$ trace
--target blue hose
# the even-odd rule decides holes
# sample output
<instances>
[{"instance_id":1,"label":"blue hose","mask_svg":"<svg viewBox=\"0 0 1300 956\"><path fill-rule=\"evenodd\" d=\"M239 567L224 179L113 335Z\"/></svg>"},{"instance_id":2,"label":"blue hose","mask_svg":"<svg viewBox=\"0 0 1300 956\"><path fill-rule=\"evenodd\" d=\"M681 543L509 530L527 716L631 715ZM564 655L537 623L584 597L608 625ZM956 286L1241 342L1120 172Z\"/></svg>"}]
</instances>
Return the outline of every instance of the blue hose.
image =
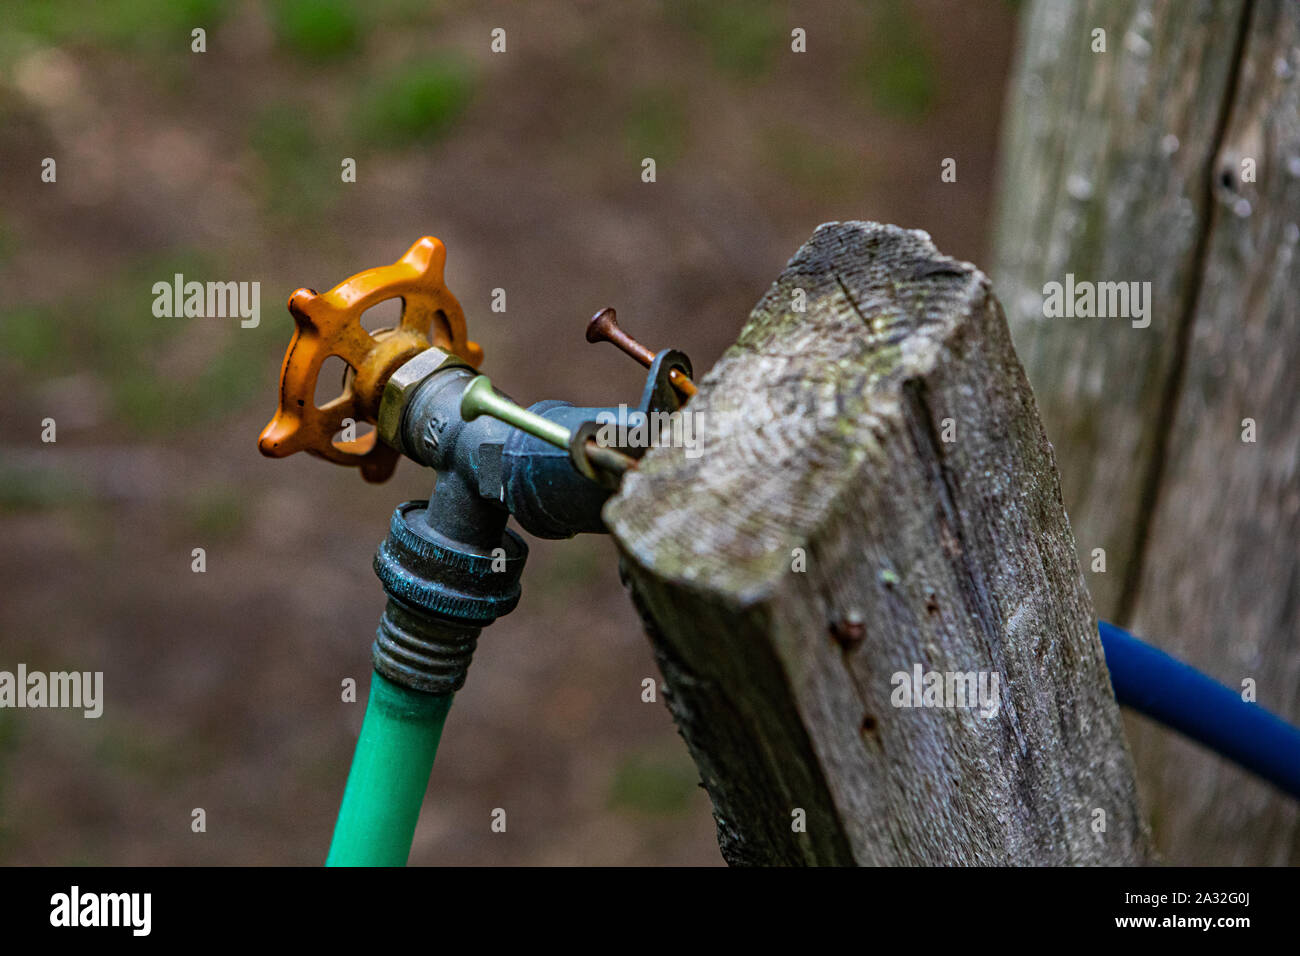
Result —
<instances>
[{"instance_id":1,"label":"blue hose","mask_svg":"<svg viewBox=\"0 0 1300 956\"><path fill-rule=\"evenodd\" d=\"M1300 731L1257 704L1243 701L1239 693L1217 682L1188 665L1104 621L1099 624L1101 641L1117 702L1134 709L1204 745L1266 779L1293 796L1300 798Z\"/></svg>"}]
</instances>

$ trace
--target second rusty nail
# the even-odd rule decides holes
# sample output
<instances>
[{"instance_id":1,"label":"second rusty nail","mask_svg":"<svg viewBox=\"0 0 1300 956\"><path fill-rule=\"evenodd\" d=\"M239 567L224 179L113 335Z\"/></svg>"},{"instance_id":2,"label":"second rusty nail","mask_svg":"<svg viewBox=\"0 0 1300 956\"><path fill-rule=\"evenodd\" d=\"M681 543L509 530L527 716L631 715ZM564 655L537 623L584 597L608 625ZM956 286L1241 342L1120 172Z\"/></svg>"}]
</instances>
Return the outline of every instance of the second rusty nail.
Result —
<instances>
[{"instance_id":1,"label":"second rusty nail","mask_svg":"<svg viewBox=\"0 0 1300 956\"><path fill-rule=\"evenodd\" d=\"M656 354L638 342L618 325L615 309L608 307L596 313L589 322L586 333L587 342L609 341L631 357L647 367L651 365Z\"/></svg>"},{"instance_id":2,"label":"second rusty nail","mask_svg":"<svg viewBox=\"0 0 1300 956\"><path fill-rule=\"evenodd\" d=\"M654 351L645 347L619 326L616 316L616 311L611 307L606 307L595 314L589 322L586 333L586 340L591 343L608 341L647 368L651 366L656 355ZM677 369L672 369L669 373L670 382L687 398L696 394L697 389L691 380Z\"/></svg>"}]
</instances>

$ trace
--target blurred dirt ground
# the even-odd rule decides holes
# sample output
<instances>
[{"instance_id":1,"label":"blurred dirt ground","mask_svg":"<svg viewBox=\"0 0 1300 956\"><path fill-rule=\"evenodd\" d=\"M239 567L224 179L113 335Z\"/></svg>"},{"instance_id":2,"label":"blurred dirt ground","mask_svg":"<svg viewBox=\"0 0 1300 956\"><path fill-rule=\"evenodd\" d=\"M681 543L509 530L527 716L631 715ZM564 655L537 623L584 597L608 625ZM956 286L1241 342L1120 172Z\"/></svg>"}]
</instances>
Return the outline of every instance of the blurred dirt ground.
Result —
<instances>
[{"instance_id":1,"label":"blurred dirt ground","mask_svg":"<svg viewBox=\"0 0 1300 956\"><path fill-rule=\"evenodd\" d=\"M607 304L647 344L682 348L707 370L796 247L824 220L866 217L929 230L942 250L984 264L995 143L1017 8L1004 0L771 3L478 3L153 0L87 3L7 2L0 44L0 373L10 387L0 418L0 669L103 670L106 702L98 721L65 711L0 710L0 862L11 864L318 864L323 860L363 709L339 700L344 677L368 686L368 650L383 598L369 562L396 503L428 494L431 478L407 461L384 487L305 456L275 462L258 456L254 440L275 407L279 363L292 327L283 301L300 285L324 290L363 268L391 262L424 233L447 242L447 282L460 299L494 381L525 403L552 396L587 404L634 401L643 373L625 356L582 341L586 317ZM410 860L419 864L719 864L708 800L663 704L641 703L641 680L659 675L618 579L611 542L588 537L531 544L520 608L487 630L446 729ZM242 330L235 319L155 319L151 286L180 271L189 279L261 282L261 326ZM940 183L942 158L956 158L958 183ZM488 51L492 28L506 28L507 53ZM207 53L189 51L193 27L207 29ZM42 158L57 159L57 183L40 182ZM357 183L340 182L342 158L357 159ZM644 156L657 159L657 183L640 182ZM808 53L790 52L793 28L806 29ZM43 418L57 420L57 443L40 442ZM206 548L207 573L191 572L193 547ZM195 807L207 811L207 833L190 832ZM496 807L507 809L507 833L488 827ZM508 293L504 315L488 308L496 287Z\"/></svg>"}]
</instances>

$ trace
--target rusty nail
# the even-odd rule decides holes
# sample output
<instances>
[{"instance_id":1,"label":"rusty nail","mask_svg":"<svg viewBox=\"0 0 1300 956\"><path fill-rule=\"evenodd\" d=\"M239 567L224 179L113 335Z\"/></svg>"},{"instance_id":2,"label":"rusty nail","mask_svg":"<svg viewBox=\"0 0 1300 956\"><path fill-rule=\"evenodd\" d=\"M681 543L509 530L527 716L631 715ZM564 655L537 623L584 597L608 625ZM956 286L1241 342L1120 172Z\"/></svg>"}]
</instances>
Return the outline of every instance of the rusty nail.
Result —
<instances>
[{"instance_id":1,"label":"rusty nail","mask_svg":"<svg viewBox=\"0 0 1300 956\"><path fill-rule=\"evenodd\" d=\"M638 342L618 325L615 309L606 307L595 314L589 322L586 333L587 342L608 341L643 365L649 367L653 362L655 353Z\"/></svg>"},{"instance_id":2,"label":"rusty nail","mask_svg":"<svg viewBox=\"0 0 1300 956\"><path fill-rule=\"evenodd\" d=\"M589 323L586 332L586 338L589 343L608 341L647 368L651 366L656 355L654 351L645 347L619 326L616 316L616 311L611 307L607 307L595 313ZM674 368L669 371L669 378L674 387L686 398L692 397L697 391L696 387L689 377Z\"/></svg>"}]
</instances>

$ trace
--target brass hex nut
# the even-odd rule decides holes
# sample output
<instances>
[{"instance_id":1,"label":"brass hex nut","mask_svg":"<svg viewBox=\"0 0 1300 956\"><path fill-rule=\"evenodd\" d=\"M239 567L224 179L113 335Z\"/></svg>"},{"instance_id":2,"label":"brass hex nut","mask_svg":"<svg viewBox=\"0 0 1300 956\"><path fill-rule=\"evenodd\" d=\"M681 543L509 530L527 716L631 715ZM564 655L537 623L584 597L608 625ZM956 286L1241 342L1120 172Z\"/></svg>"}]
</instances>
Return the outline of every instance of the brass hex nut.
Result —
<instances>
[{"instance_id":1,"label":"brass hex nut","mask_svg":"<svg viewBox=\"0 0 1300 956\"><path fill-rule=\"evenodd\" d=\"M419 353L396 369L386 382L376 420L376 430L381 441L405 454L401 431L406 408L411 398L422 384L435 373L446 368L457 367L471 368L465 360L449 352L436 347L430 347Z\"/></svg>"}]
</instances>

